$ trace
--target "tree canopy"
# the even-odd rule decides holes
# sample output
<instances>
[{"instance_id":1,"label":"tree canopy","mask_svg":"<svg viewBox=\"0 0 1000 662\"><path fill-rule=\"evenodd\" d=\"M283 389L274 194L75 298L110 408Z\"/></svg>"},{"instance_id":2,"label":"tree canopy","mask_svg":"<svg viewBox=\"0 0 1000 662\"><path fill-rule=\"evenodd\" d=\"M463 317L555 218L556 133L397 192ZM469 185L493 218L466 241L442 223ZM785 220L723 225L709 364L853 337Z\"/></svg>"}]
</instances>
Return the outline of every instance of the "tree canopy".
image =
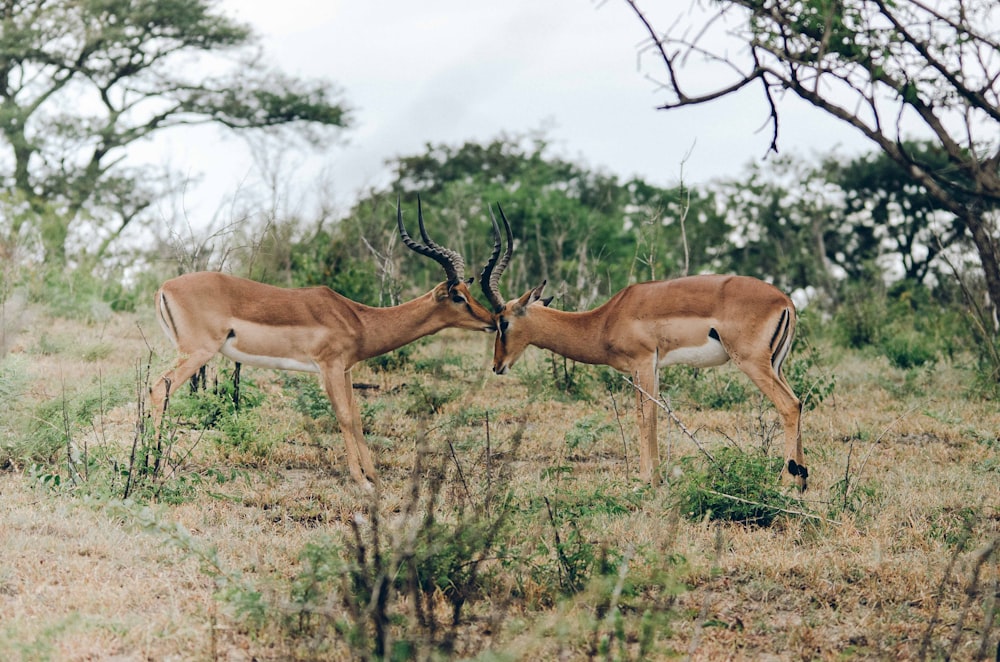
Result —
<instances>
[{"instance_id":1,"label":"tree canopy","mask_svg":"<svg viewBox=\"0 0 1000 662\"><path fill-rule=\"evenodd\" d=\"M1000 296L1000 248L997 215L1000 192L1000 7L996 0L947 0L930 4L919 0L806 0L790 3L773 0L722 0L674 19L644 11L636 0L627 0L650 34L650 48L662 66L663 110L711 102L743 89L758 89L770 110L773 149L777 151L780 138L780 98L791 93L821 111L859 130L933 199L936 206L953 214L969 234L980 261L991 307L982 316L984 326L994 327ZM928 159L907 140L909 133L935 140L944 159ZM703 67L687 66L696 61L716 70L708 76ZM670 26L665 32L654 21Z\"/></svg>"},{"instance_id":2,"label":"tree canopy","mask_svg":"<svg viewBox=\"0 0 1000 662\"><path fill-rule=\"evenodd\" d=\"M6 213L5 229L9 241L25 240L22 234L34 233L48 258L63 260L72 231L88 230L88 253L99 256L163 190L163 179L123 163L128 145L175 126L212 123L238 130L292 126L303 130L307 140L318 141L322 135L308 129L348 126L349 112L331 83L296 79L271 69L255 44L252 29L224 15L214 0L0 0L0 162L7 163L3 186L14 193L6 200L9 211L27 204L33 214Z\"/></svg>"}]
</instances>

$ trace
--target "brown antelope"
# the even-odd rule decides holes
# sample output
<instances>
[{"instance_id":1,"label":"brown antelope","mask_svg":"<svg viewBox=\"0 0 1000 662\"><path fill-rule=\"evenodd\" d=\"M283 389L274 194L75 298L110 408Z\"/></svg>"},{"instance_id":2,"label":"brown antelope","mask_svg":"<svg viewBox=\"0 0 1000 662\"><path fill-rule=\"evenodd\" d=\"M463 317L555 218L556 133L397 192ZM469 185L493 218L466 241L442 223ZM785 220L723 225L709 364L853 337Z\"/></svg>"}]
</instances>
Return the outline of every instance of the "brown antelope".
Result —
<instances>
[{"instance_id":1,"label":"brown antelope","mask_svg":"<svg viewBox=\"0 0 1000 662\"><path fill-rule=\"evenodd\" d=\"M190 273L166 281L155 295L156 314L164 331L181 355L174 367L162 375L151 389L151 404L157 435L169 395L218 353L239 363L267 368L318 373L332 405L344 438L349 470L354 479L364 486L378 478L363 436L362 421L353 394L351 368L360 361L392 351L415 340L450 327L493 332L494 318L472 295L468 287L474 279L465 280L463 256L432 241L427 234L418 201L418 223L423 243L413 240L404 228L402 214L397 201L397 227L406 247L439 263L444 268L446 280L416 299L392 307L374 308L351 300L324 286L295 289L281 288L217 272Z\"/></svg>"},{"instance_id":2,"label":"brown antelope","mask_svg":"<svg viewBox=\"0 0 1000 662\"><path fill-rule=\"evenodd\" d=\"M510 259L513 236L508 222L500 208L508 246L500 258L501 240L499 225L493 216L495 248L480 277L481 286L494 311L496 335L493 369L496 374L505 374L529 345L546 349L581 363L607 365L630 376L636 388L640 444L640 471L643 478L657 485L659 464L656 424L659 390L659 367L682 363L699 367L719 366L731 359L774 404L783 422L785 442L783 478L805 490L808 475L801 443L800 423L801 405L782 374L782 365L792 345L796 321L795 307L788 296L770 284L751 277L726 275L701 275L629 285L599 307L585 312L567 312L548 308L551 298L541 299L545 281L516 300L506 301L499 291L499 280Z\"/></svg>"}]
</instances>

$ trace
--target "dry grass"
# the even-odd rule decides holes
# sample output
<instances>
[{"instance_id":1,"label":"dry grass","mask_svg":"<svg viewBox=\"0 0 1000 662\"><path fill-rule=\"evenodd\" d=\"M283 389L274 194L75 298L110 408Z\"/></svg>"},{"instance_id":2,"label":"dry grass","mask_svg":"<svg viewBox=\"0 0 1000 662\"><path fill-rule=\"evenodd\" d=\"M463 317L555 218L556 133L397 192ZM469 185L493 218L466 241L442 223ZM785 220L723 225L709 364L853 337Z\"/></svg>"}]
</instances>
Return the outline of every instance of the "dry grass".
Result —
<instances>
[{"instance_id":1,"label":"dry grass","mask_svg":"<svg viewBox=\"0 0 1000 662\"><path fill-rule=\"evenodd\" d=\"M667 616L656 626L654 657L696 659L940 659L975 659L989 622L988 657L996 655L998 552L976 572L977 554L1000 537L1000 415L995 405L966 397L965 372L946 366L910 379L876 360L847 353L825 369L837 375L836 393L804 417L804 437L811 476L805 506L823 516L832 511L837 524L790 517L767 529L679 518L666 487L650 494L638 482L632 398L592 387L593 401L568 401L532 393L518 376L542 372L546 355L531 350L508 378L488 373L488 338L448 331L416 350L424 369L385 373L358 367L354 380L380 386L362 393L370 442L384 483L378 504L349 481L340 436L292 411L279 373L244 371L265 392L260 437L273 440L266 453L223 450L206 435L184 468L186 476L238 468L235 480L195 482L181 503L120 504L113 487L46 487L31 468L17 464L0 474L0 658L30 660L349 659L347 644L307 645L274 622L258 628L237 617L228 589L239 583L278 601L301 568L300 552L307 543L350 545L352 520L379 518L390 531L402 531L418 440L425 435L431 452L422 460L448 470L438 502L442 519L463 503L479 503L487 480L498 479L499 464L510 463L509 487L520 506L511 542L552 546L555 529L539 501L546 497L564 515L578 508L582 537L596 550L644 550L629 558L628 572L648 580L645 591ZM511 659L585 659L594 656L595 633L613 632L611 622L595 624L595 611L611 590L590 584L577 596L551 600L552 587L496 566L495 591L471 601L455 650L475 655L487 648ZM148 358L140 324L157 351L154 371L172 359L150 319L120 314L101 326L38 318L46 338L25 329L7 345L26 358L32 383L16 407L27 413L42 402L103 380L122 393ZM704 444L759 445L758 418L775 419L773 411L754 402L728 410L703 409L677 398L673 408ZM135 404L126 402L96 415L92 426L73 431L77 449L122 455L133 439ZM607 428L596 440L570 449L565 437L585 418ZM696 453L690 441L663 423L660 442L676 457ZM418 383L432 394L453 394L437 413L422 411L412 387ZM852 482L852 509L836 509L836 484L846 477ZM636 656L638 644L630 634L626 647L610 655ZM587 510L599 499L606 498L622 511ZM658 573L679 587L655 590ZM181 443L192 445L200 433L184 431ZM488 411L491 455L484 454ZM622 412L623 442L614 405ZM401 614L414 607L400 597ZM444 616L445 598L433 598Z\"/></svg>"}]
</instances>

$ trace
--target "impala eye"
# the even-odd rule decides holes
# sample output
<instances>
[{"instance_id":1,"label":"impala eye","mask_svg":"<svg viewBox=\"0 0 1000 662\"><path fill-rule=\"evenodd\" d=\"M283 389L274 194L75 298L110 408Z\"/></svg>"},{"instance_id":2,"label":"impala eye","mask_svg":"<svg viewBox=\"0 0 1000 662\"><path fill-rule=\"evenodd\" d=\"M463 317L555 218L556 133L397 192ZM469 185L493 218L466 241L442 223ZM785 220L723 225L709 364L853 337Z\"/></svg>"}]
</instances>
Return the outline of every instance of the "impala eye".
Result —
<instances>
[{"instance_id":1,"label":"impala eye","mask_svg":"<svg viewBox=\"0 0 1000 662\"><path fill-rule=\"evenodd\" d=\"M462 296L458 294L453 294L451 300L455 303L462 304L460 303L465 303L465 298Z\"/></svg>"},{"instance_id":2,"label":"impala eye","mask_svg":"<svg viewBox=\"0 0 1000 662\"><path fill-rule=\"evenodd\" d=\"M499 328L501 332L506 332L509 326L509 322L506 320L502 319L500 322Z\"/></svg>"}]
</instances>

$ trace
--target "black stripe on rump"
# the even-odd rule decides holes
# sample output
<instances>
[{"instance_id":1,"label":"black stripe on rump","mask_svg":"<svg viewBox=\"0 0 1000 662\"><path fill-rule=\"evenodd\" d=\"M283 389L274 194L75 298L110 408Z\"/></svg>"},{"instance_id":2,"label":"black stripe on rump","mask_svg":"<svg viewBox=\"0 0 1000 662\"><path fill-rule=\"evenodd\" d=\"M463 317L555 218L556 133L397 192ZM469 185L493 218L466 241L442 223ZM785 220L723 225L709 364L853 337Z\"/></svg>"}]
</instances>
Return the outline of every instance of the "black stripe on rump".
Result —
<instances>
[{"instance_id":1,"label":"black stripe on rump","mask_svg":"<svg viewBox=\"0 0 1000 662\"><path fill-rule=\"evenodd\" d=\"M160 298L161 306L161 316L169 325L175 340L178 339L177 326L167 301L166 294L161 292ZM164 317L163 312L166 316Z\"/></svg>"},{"instance_id":2,"label":"black stripe on rump","mask_svg":"<svg viewBox=\"0 0 1000 662\"><path fill-rule=\"evenodd\" d=\"M786 308L783 309L777 326L771 340L771 345L773 349L771 360L772 365L774 365L787 340L788 334L789 310Z\"/></svg>"}]
</instances>

